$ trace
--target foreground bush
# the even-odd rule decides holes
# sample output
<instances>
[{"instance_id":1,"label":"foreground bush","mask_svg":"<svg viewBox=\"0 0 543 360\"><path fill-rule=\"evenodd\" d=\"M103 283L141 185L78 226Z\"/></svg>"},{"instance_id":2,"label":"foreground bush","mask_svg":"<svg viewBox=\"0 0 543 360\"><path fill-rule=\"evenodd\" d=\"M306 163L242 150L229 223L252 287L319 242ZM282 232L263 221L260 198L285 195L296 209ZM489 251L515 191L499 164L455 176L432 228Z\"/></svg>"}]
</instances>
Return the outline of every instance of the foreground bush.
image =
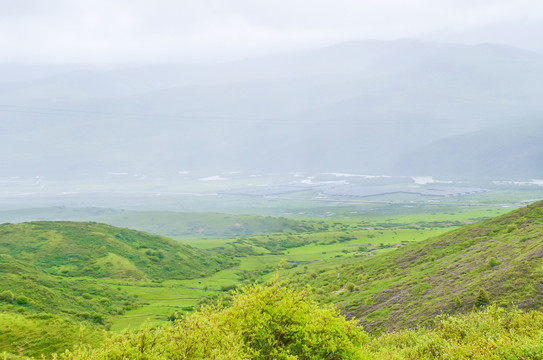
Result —
<instances>
[{"instance_id":1,"label":"foreground bush","mask_svg":"<svg viewBox=\"0 0 543 360\"><path fill-rule=\"evenodd\" d=\"M251 286L236 294L230 307L208 307L190 317L153 329L147 328L137 332L130 332L110 337L98 348L83 347L52 357L59 360L100 359L230 359L331 359L397 360L438 359L479 359L532 360L543 359L543 313L536 311L525 313L517 309L507 310L492 306L460 316L442 316L436 319L435 328L397 331L370 338L351 321L347 321L332 307L321 308L307 298L305 293L288 289L280 284L274 282L263 286ZM0 359L16 359L16 355L0 354Z\"/></svg>"},{"instance_id":2,"label":"foreground bush","mask_svg":"<svg viewBox=\"0 0 543 360\"><path fill-rule=\"evenodd\" d=\"M526 314L518 309L508 310L492 306L486 309L459 316L438 318L435 329L405 330L386 334L371 340L365 347L364 354L371 354L371 359L478 359L482 360L505 359L510 360L543 359L543 313L535 311Z\"/></svg>"},{"instance_id":3,"label":"foreground bush","mask_svg":"<svg viewBox=\"0 0 543 360\"><path fill-rule=\"evenodd\" d=\"M254 285L245 288L235 295L231 306L223 309L219 306L205 308L190 317L156 329L145 329L135 333L126 332L121 335L110 338L98 349L81 348L61 355L60 359L312 359L362 359L361 348L368 340L367 335L351 321L345 320L334 307L321 307L307 298L305 293L289 289L276 282L271 282L264 286Z\"/></svg>"}]
</instances>

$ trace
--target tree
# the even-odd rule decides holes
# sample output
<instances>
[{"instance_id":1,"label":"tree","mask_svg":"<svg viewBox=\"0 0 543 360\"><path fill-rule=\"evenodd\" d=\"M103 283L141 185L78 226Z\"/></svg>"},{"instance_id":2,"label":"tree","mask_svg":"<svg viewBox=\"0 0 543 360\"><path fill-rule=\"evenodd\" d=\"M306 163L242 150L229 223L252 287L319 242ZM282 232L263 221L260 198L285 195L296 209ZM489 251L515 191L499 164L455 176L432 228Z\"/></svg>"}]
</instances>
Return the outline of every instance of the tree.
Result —
<instances>
[{"instance_id":1,"label":"tree","mask_svg":"<svg viewBox=\"0 0 543 360\"><path fill-rule=\"evenodd\" d=\"M457 296L455 299L455 308L460 308L462 305L462 303L459 297Z\"/></svg>"},{"instance_id":2,"label":"tree","mask_svg":"<svg viewBox=\"0 0 543 360\"><path fill-rule=\"evenodd\" d=\"M490 300L487 292L482 288L480 288L478 293L475 299L475 304L477 308L483 307L489 304L490 302Z\"/></svg>"}]
</instances>

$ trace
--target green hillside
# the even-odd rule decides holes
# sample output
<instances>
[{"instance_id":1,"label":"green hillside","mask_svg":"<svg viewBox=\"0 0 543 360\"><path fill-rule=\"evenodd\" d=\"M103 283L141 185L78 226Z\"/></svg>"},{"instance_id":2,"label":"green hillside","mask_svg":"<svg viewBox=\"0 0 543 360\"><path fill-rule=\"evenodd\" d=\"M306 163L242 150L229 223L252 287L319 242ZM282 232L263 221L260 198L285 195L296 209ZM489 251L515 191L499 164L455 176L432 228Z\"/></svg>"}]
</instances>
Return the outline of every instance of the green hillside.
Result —
<instances>
[{"instance_id":1,"label":"green hillside","mask_svg":"<svg viewBox=\"0 0 543 360\"><path fill-rule=\"evenodd\" d=\"M276 308L265 297L278 294L261 287L245 288L253 295L239 296L226 291L241 280L252 282L271 277L275 265L283 258L288 261L279 276L291 283L284 294L288 302L300 296L293 308L308 300L315 312L313 301L338 306L342 314L355 321L371 334L367 341L348 347L362 358L434 358L445 351L457 354L468 354L476 347L486 347L480 359L499 349L517 356L516 348L521 345L536 355L540 335L529 319L541 320L540 312L525 314L516 310L543 310L543 229L543 201L521 209L418 242L422 238L445 231L427 218L429 228L412 228L398 220L379 226L352 220L341 223L324 222L301 233L283 233L226 240L206 240L221 246L208 250L192 248L164 237L102 224L77 222L39 222L0 225L0 351L23 356L38 356L71 348L77 343L98 345L103 329L139 328L146 320L150 326L162 326L174 311L186 320L185 325L132 332L121 335L137 346L142 336L161 337L161 345L175 353L168 340L174 339L184 346L183 338L191 326L205 325L202 335L188 340L187 349L201 349L206 355L206 341L222 343L223 335L232 341L236 352L251 340L236 337L241 333L251 337L254 329L245 329L246 324L233 325L241 315L263 314ZM222 293L234 308L210 307L208 313L191 317L189 308L205 297L210 302ZM222 316L236 311L236 298L240 313L225 320L232 328L231 335L206 330L208 325L215 327ZM266 310L256 307L248 312L246 301L254 296L262 301ZM78 358L102 357L103 351L81 349ZM487 312L472 311L488 304L512 308L506 311L493 307ZM469 335L449 338L450 328ZM493 343L481 342L479 336L493 336ZM260 345L255 345L249 358L261 350ZM313 325L311 314L304 313L303 317ZM288 325L279 318L278 329ZM297 296L295 287L307 289ZM413 331L417 325L431 327ZM317 329L310 339L325 330ZM79 324L84 324L87 329L78 331ZM296 344L291 351L303 351ZM449 319L439 314L456 316ZM497 330L487 331L494 324Z\"/></svg>"},{"instance_id":2,"label":"green hillside","mask_svg":"<svg viewBox=\"0 0 543 360\"><path fill-rule=\"evenodd\" d=\"M323 229L317 224L307 221L293 220L282 217L235 215L206 212L195 212L189 213L183 212L148 211L146 212L126 212L98 217L99 221L118 226L124 226L134 229L138 229L152 233L161 234L175 238L222 238L247 236L274 233L282 233L291 232L295 233L319 231Z\"/></svg>"},{"instance_id":3,"label":"green hillside","mask_svg":"<svg viewBox=\"0 0 543 360\"><path fill-rule=\"evenodd\" d=\"M0 259L0 312L19 313L32 315L37 314L53 314L68 317L73 319L89 321L94 323L103 324L107 316L119 313L137 305L138 301L135 297L126 295L106 283L96 279L84 278L74 278L50 275L39 270L30 264L16 260L11 255L1 254Z\"/></svg>"},{"instance_id":4,"label":"green hillside","mask_svg":"<svg viewBox=\"0 0 543 360\"><path fill-rule=\"evenodd\" d=\"M43 354L50 354L56 352L62 352L66 349L71 349L75 345L81 345L86 344L95 346L101 343L104 338L104 334L102 330L99 326L87 324L83 326L80 322L56 316L48 315L30 315L26 316L21 314L9 313L0 313L0 322L1 326L0 337L0 359L4 359L3 355L10 359L16 355L26 358L25 356L34 356L38 358Z\"/></svg>"},{"instance_id":5,"label":"green hillside","mask_svg":"<svg viewBox=\"0 0 543 360\"><path fill-rule=\"evenodd\" d=\"M102 338L101 331L109 327L112 318L144 305L144 300L138 294L128 293L123 289L133 284L143 287L173 279L192 279L210 275L234 263L223 256L215 255L203 250L195 249L164 237L102 224L70 222L34 222L19 224L0 224L0 338L0 350L25 355L37 355L70 348L79 341L84 343L95 342ZM83 331L78 341L79 323L87 324L88 330Z\"/></svg>"},{"instance_id":6,"label":"green hillside","mask_svg":"<svg viewBox=\"0 0 543 360\"><path fill-rule=\"evenodd\" d=\"M469 312L475 305L481 288L488 294L490 302L503 306L519 305L518 308L543 310L543 211L543 202L538 202L529 206L495 218L472 224L431 239L408 245L397 250L375 256L368 256L362 252L354 258L332 262L324 262L311 267L305 275L291 273L287 275L295 286L309 284L316 289L315 294L322 301L337 304L348 317L356 317L368 331L391 330L429 324L432 318L442 313L452 314Z\"/></svg>"},{"instance_id":7,"label":"green hillside","mask_svg":"<svg viewBox=\"0 0 543 360\"><path fill-rule=\"evenodd\" d=\"M209 274L220 268L222 260L205 252L181 244L165 237L151 235L142 232L94 223L62 222L34 222L21 224L0 224L0 253L10 255L14 259L33 266L46 273L66 277L83 276L95 278L139 279L187 279Z\"/></svg>"}]
</instances>

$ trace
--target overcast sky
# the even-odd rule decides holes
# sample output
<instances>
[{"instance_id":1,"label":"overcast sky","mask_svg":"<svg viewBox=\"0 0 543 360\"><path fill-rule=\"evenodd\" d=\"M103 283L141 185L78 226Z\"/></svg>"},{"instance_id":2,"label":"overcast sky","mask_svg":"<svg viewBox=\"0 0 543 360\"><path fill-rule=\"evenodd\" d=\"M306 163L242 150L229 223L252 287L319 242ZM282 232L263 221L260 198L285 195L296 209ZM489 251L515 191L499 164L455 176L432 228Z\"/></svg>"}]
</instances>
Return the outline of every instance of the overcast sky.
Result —
<instances>
[{"instance_id":1,"label":"overcast sky","mask_svg":"<svg viewBox=\"0 0 543 360\"><path fill-rule=\"evenodd\" d=\"M256 0L16 0L0 0L0 62L63 63L157 62L232 59L274 52L313 48L349 40L415 38L437 41L476 42L499 42L538 51L543 50L541 35L543 28L543 0L283 0L264 1Z\"/></svg>"}]
</instances>

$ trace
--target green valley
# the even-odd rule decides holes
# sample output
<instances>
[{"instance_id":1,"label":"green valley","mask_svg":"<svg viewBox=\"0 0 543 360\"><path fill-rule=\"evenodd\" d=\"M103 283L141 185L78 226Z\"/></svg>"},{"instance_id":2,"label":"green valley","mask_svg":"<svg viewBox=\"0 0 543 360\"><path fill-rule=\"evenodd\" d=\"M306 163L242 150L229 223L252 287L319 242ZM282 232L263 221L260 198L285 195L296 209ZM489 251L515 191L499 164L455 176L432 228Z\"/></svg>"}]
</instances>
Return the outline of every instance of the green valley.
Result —
<instances>
[{"instance_id":1,"label":"green valley","mask_svg":"<svg viewBox=\"0 0 543 360\"><path fill-rule=\"evenodd\" d=\"M195 310L220 301L227 306L232 302L233 288L266 282L278 274L291 288L306 289L308 297L319 304L333 304L371 335L370 345L380 333L423 326L435 327L435 316L468 314L475 308L479 290L483 289L490 303L503 307L540 310L543 303L537 279L541 278L541 225L543 202L510 212L505 208L448 206L419 207L381 206L374 212L348 212L350 216L341 218L290 217L283 218L193 213L182 221L183 214L167 213L133 213L133 219L151 223L162 216L170 231L190 231L190 237L170 238L93 222L47 221L0 225L1 272L0 285L0 308L5 325L0 335L1 350L13 355L40 356L69 349L78 344L99 345L104 329L116 333L128 328L135 329L163 326L173 319L191 318ZM249 235L227 236L234 228ZM198 230L204 227L210 231L204 235ZM43 335L49 326L52 335Z\"/></svg>"}]
</instances>

